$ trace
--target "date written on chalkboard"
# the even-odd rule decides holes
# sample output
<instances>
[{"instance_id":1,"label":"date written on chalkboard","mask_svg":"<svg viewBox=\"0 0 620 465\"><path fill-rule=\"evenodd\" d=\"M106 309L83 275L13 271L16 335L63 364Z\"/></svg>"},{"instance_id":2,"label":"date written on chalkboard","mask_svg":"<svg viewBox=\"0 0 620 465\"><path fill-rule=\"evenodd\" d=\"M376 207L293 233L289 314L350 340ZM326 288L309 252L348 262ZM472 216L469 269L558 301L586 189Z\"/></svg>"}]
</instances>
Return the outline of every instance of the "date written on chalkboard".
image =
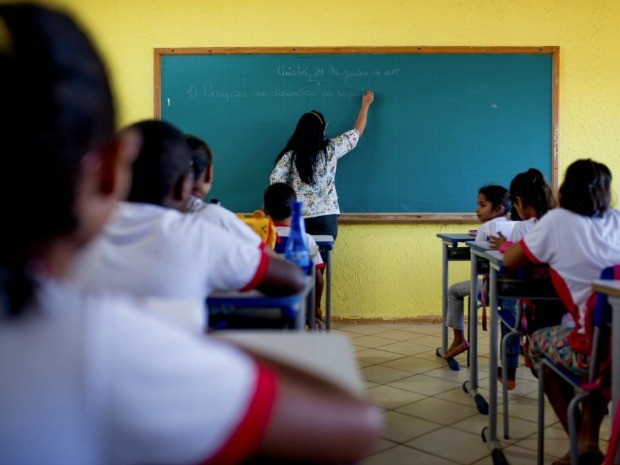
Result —
<instances>
[{"instance_id":1,"label":"date written on chalkboard","mask_svg":"<svg viewBox=\"0 0 620 465\"><path fill-rule=\"evenodd\" d=\"M296 66L279 66L277 69L277 75L283 77L301 78L308 81L315 81L328 79L334 77L344 79L345 82L352 78L361 78L371 76L375 77L386 76L396 76L400 73L400 68L382 69L377 68L369 69L341 69L331 66L326 68L322 67L313 67L309 66L303 67L298 65Z\"/></svg>"}]
</instances>

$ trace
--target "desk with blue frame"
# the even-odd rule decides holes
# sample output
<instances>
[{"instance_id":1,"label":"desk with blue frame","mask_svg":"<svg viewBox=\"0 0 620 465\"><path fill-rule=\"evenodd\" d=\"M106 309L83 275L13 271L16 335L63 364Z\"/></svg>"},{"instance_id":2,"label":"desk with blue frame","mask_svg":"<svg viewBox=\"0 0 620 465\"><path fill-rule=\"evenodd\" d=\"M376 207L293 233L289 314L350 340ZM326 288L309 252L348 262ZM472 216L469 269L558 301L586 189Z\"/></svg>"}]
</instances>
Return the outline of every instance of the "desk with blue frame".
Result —
<instances>
[{"instance_id":1,"label":"desk with blue frame","mask_svg":"<svg viewBox=\"0 0 620 465\"><path fill-rule=\"evenodd\" d=\"M306 277L306 285L299 293L280 296L267 296L256 290L244 292L229 292L215 293L207 298L207 303L209 315L209 329L215 330L222 329L264 329L268 328L291 329L303 331L309 319L314 317L314 275Z\"/></svg>"},{"instance_id":2,"label":"desk with blue frame","mask_svg":"<svg viewBox=\"0 0 620 465\"><path fill-rule=\"evenodd\" d=\"M474 241L475 237L469 234L453 233L438 233L436 236L441 239L442 243L442 346L436 349L436 355L442 359L448 348L448 329L445 324L447 316L449 284L449 263L459 261L469 261L470 257L470 249L464 245L469 242ZM446 360L451 369L457 370L461 367L455 359Z\"/></svg>"}]
</instances>

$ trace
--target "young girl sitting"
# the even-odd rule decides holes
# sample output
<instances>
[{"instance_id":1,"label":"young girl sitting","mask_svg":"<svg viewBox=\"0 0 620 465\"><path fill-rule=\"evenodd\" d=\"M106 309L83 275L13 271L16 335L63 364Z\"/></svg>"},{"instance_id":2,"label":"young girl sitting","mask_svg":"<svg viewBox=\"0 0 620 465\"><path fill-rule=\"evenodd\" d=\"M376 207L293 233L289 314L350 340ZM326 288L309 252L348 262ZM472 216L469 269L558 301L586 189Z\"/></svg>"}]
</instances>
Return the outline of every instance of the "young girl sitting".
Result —
<instances>
[{"instance_id":1,"label":"young girl sitting","mask_svg":"<svg viewBox=\"0 0 620 465\"><path fill-rule=\"evenodd\" d=\"M3 213L12 220L0 229L0 463L13 465L46 464L78 465L168 463L238 464L253 456L325 463L350 462L368 454L379 432L380 418L378 411L352 396L317 387L270 369L230 345L174 328L151 316L136 299L100 292L84 293L66 275L80 249L101 231L119 199L127 194L133 160L140 147L140 138L131 130L114 137L115 122L112 94L102 62L84 33L66 15L33 5L4 4L0 6L0 87L4 95L0 117L0 199ZM24 173L41 189L18 188L15 178ZM45 192L46 208L28 208L41 203L40 192Z\"/></svg>"},{"instance_id":2,"label":"young girl sitting","mask_svg":"<svg viewBox=\"0 0 620 465\"><path fill-rule=\"evenodd\" d=\"M503 252L512 244L519 241L532 229L539 219L551 209L556 207L556 201L552 191L541 172L533 167L527 171L520 173L511 181L510 190L510 197L517 212L522 221L515 222L511 233L507 238L500 230L497 235L490 236L489 241L493 247ZM520 339L516 337L511 337L506 348L507 364L505 368L507 372L507 386L510 391L515 387L515 376L518 362ZM504 299L501 306L505 309L514 309L514 301ZM550 308L539 308L543 313L542 317L551 316ZM510 331L506 324L501 324L502 337ZM498 366L498 378L502 381L502 369ZM544 272L545 276L548 279L548 273ZM560 319L556 319L555 323L559 323ZM552 321L546 318L545 321Z\"/></svg>"},{"instance_id":3,"label":"young girl sitting","mask_svg":"<svg viewBox=\"0 0 620 465\"><path fill-rule=\"evenodd\" d=\"M495 185L481 187L478 194L476 213L479 220L483 223L477 232L476 241L487 241L489 237L501 233L509 235L515 223L509 220L506 216L511 206L510 196L508 190L501 186ZM464 298L470 295L470 280L452 284L449 289L448 310L445 325L453 329L454 338L444 357L448 360L469 349L469 344L464 335Z\"/></svg>"},{"instance_id":4,"label":"young girl sitting","mask_svg":"<svg viewBox=\"0 0 620 465\"><path fill-rule=\"evenodd\" d=\"M611 173L605 165L589 160L578 160L569 166L559 193L560 208L548 212L522 240L509 248L504 255L504 265L509 268L518 268L531 263L548 263L557 292L572 316L576 327L556 326L540 329L532 335L531 355L536 359L547 356L556 364L579 376L586 374L589 366L590 326L586 320L586 311L589 307L588 301L593 297L592 282L599 278L603 269L620 263L620 210L610 209L611 193ZM598 464L603 460L598 442L600 425L609 399L602 396L590 395L585 402L579 425L579 464ZM564 428L568 433L567 412L568 405L574 394L574 390L552 371L548 370L542 374L545 378L545 392ZM558 465L570 464L570 458L568 454L554 463Z\"/></svg>"}]
</instances>

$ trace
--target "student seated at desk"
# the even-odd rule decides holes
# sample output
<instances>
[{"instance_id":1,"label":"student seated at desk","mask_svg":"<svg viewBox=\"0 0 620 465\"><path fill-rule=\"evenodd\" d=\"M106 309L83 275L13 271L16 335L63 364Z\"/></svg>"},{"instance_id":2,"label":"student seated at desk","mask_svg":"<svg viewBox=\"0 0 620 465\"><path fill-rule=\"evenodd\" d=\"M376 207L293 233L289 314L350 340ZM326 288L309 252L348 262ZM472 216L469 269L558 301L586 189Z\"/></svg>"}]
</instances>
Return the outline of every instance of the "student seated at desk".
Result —
<instances>
[{"instance_id":1,"label":"student seated at desk","mask_svg":"<svg viewBox=\"0 0 620 465\"><path fill-rule=\"evenodd\" d=\"M489 185L481 188L478 192L476 214L479 220L483 223L477 231L476 240L486 242L491 235L495 235L499 232L509 235L514 225L506 216L511 207L509 192L506 188L496 185ZM449 291L447 316L445 325L453 329L454 339L444 355L444 359L450 359L469 349L469 342L465 339L464 330L464 298L470 295L470 281L463 281L450 286Z\"/></svg>"},{"instance_id":2,"label":"student seated at desk","mask_svg":"<svg viewBox=\"0 0 620 465\"><path fill-rule=\"evenodd\" d=\"M285 183L274 183L265 190L263 198L263 209L265 213L271 217L274 222L279 237L288 237L290 234L290 229L292 217L291 208L291 203L297 200L294 189L289 185ZM315 266L315 295L316 299L315 317L317 326L321 328L325 328L326 324L322 318L322 314L320 306L321 299L324 286L323 273L325 265L319 252L318 246L310 234L306 234L306 241L313 261Z\"/></svg>"},{"instance_id":3,"label":"student seated at desk","mask_svg":"<svg viewBox=\"0 0 620 465\"><path fill-rule=\"evenodd\" d=\"M539 219L549 211L557 206L555 197L543 174L535 168L531 168L527 171L517 174L511 182L509 191L513 205L522 221L516 222L508 238L500 231L495 235L490 236L489 241L494 249L499 249L502 253L511 245L519 241L532 229ZM562 305L555 302L549 302L539 301L534 310L532 302L528 304L527 315L531 317L526 329L530 334L534 329L555 324L559 324L565 311ZM516 370L518 366L519 356L520 338L513 337L508 340L506 349L507 361L506 372L508 390L514 389L516 384ZM502 299L502 309L511 311L516 318L515 306L516 302L512 299ZM539 267L533 271L536 279L549 279L547 267ZM502 337L511 330L502 322L501 329ZM498 367L498 378L501 383L503 379L502 367ZM540 316L535 323L536 314Z\"/></svg>"},{"instance_id":4,"label":"student seated at desk","mask_svg":"<svg viewBox=\"0 0 620 465\"><path fill-rule=\"evenodd\" d=\"M243 290L257 288L266 293L287 294L299 292L304 286L303 275L298 268L278 257L270 257L254 243L250 243L206 221L196 214L183 214L178 211L184 208L192 183L190 168L191 153L183 135L174 127L164 122L152 120L134 124L128 129L142 136L142 146L132 167L133 176L128 201L119 203L112 218L100 236L80 254L73 271L73 278L88 290L101 288L131 293L152 300L166 313L179 312L178 306L187 307L187 313L179 315L200 331L206 327L205 298L214 291ZM176 300L180 305L160 305L161 299Z\"/></svg>"},{"instance_id":5,"label":"student seated at desk","mask_svg":"<svg viewBox=\"0 0 620 465\"><path fill-rule=\"evenodd\" d=\"M228 232L246 240L250 243L262 248L264 245L259 235L255 233L252 229L232 212L217 204L204 202L211 189L214 174L212 153L206 142L193 135L186 135L185 137L192 154L191 160L193 177L193 186L185 206L185 211L204 219L209 222L217 225Z\"/></svg>"},{"instance_id":6,"label":"student seated at desk","mask_svg":"<svg viewBox=\"0 0 620 465\"><path fill-rule=\"evenodd\" d=\"M68 16L34 5L0 4L0 86L5 92L0 120L0 203L14 223L0 231L0 380L0 463L15 465L115 465L204 463L234 465L254 456L324 463L351 462L369 453L379 433L380 412L352 396L314 388L283 372L271 371L230 345L173 328L148 314L134 299L102 293L83 293L67 280L67 271L78 251L99 233L120 199L127 192L132 162L140 145L138 134L130 130L114 137L115 122L112 95L102 62L87 37ZM47 205L35 215L23 205L35 205L41 201L39 189L22 189L16 202L14 177L25 172L46 195Z\"/></svg>"},{"instance_id":7,"label":"student seated at desk","mask_svg":"<svg viewBox=\"0 0 620 465\"><path fill-rule=\"evenodd\" d=\"M533 263L545 263L549 265L555 287L562 301L573 317L574 325L553 326L536 331L532 336L531 356L537 359L546 356L556 364L579 376L587 374L590 361L588 355L590 349L592 328L587 315L593 306L594 296L591 283L599 278L603 269L620 263L620 210L610 208L611 194L611 173L606 165L590 160L578 160L569 166L559 193L560 207L548 212L520 241L509 248L504 254L504 267L516 268ZM599 448L599 430L609 398L595 395L591 395L586 398L579 425L579 464L599 464L602 460L602 454ZM545 392L564 428L568 433L567 414L568 403L574 397L574 390L551 370L543 372ZM568 454L554 463L560 465L571 463Z\"/></svg>"}]
</instances>

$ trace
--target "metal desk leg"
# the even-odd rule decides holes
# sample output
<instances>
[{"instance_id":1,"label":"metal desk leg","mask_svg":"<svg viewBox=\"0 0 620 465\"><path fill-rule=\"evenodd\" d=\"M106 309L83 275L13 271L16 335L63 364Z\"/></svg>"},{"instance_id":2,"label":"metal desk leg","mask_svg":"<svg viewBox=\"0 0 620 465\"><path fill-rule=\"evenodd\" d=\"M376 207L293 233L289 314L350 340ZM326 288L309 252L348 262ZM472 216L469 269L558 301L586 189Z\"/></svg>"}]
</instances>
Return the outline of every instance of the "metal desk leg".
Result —
<instances>
[{"instance_id":1,"label":"metal desk leg","mask_svg":"<svg viewBox=\"0 0 620 465\"><path fill-rule=\"evenodd\" d=\"M477 299L479 287L478 284L478 256L472 252L471 259L471 267L470 276L471 282L469 303L470 305L470 317L468 322L470 330L470 379L463 383L463 390L468 393L474 398L478 411L482 414L488 414L488 404L482 395L477 392L478 388L478 366L477 343Z\"/></svg>"},{"instance_id":2,"label":"metal desk leg","mask_svg":"<svg viewBox=\"0 0 620 465\"><path fill-rule=\"evenodd\" d=\"M448 328L446 324L447 318L448 294L448 272L449 274L448 265L448 245L443 241L442 254L443 258L442 267L442 345L441 347L442 351L441 356L446 353L448 346Z\"/></svg>"},{"instance_id":3,"label":"metal desk leg","mask_svg":"<svg viewBox=\"0 0 620 465\"><path fill-rule=\"evenodd\" d=\"M615 415L620 398L620 317L620 298L612 296L609 296L609 301L612 306L612 388L612 411ZM614 463L620 463L620 446L616 453Z\"/></svg>"},{"instance_id":4,"label":"metal desk leg","mask_svg":"<svg viewBox=\"0 0 620 465\"><path fill-rule=\"evenodd\" d=\"M326 326L328 332L331 327L331 291L332 269L332 250L328 248L326 256L326 281L325 285L326 291Z\"/></svg>"},{"instance_id":5,"label":"metal desk leg","mask_svg":"<svg viewBox=\"0 0 620 465\"><path fill-rule=\"evenodd\" d=\"M491 450L493 462L496 465L508 463L497 439L497 361L498 353L497 340L498 336L497 289L497 270L490 266L489 286L490 330L489 394L489 427L485 427L482 431L482 435L483 441L487 442ZM488 438L485 436L488 428Z\"/></svg>"}]
</instances>

